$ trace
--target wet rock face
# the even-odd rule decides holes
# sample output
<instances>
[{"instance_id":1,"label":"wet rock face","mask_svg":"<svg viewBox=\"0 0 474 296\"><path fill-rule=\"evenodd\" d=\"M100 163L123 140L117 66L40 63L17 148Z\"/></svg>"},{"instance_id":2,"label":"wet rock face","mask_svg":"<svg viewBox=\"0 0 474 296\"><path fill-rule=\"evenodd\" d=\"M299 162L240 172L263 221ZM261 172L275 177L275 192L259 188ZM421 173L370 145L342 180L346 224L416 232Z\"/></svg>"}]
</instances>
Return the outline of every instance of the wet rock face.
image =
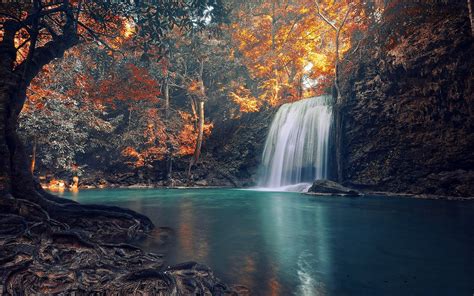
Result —
<instances>
[{"instance_id":1,"label":"wet rock face","mask_svg":"<svg viewBox=\"0 0 474 296\"><path fill-rule=\"evenodd\" d=\"M259 167L267 133L276 109L264 110L257 113L250 113L244 114L238 119L214 124L220 128L216 128L206 144L206 149L203 153L203 169L207 170L208 176L206 176L210 185L219 184L241 187L253 186L257 184L258 172Z\"/></svg>"},{"instance_id":2,"label":"wet rock face","mask_svg":"<svg viewBox=\"0 0 474 296\"><path fill-rule=\"evenodd\" d=\"M473 39L466 10L448 9L436 16L417 19L417 25L399 32L398 42L391 42L379 31L362 43L358 52L352 54L343 66L342 92L347 101L343 109L344 119L343 131L344 145L344 179L346 184L364 189L421 194L432 194L452 196L474 196L474 58Z\"/></svg>"}]
</instances>

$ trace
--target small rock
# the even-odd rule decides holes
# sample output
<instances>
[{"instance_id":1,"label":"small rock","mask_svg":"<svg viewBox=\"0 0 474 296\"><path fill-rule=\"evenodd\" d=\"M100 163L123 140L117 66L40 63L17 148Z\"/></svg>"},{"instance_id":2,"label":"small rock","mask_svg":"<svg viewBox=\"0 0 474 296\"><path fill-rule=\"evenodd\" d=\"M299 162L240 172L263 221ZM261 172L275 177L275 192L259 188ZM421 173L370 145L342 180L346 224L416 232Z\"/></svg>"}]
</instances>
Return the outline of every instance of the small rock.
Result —
<instances>
[{"instance_id":1,"label":"small rock","mask_svg":"<svg viewBox=\"0 0 474 296\"><path fill-rule=\"evenodd\" d=\"M196 181L195 184L195 185L200 186L208 186L208 184L207 180L198 180L200 181Z\"/></svg>"}]
</instances>

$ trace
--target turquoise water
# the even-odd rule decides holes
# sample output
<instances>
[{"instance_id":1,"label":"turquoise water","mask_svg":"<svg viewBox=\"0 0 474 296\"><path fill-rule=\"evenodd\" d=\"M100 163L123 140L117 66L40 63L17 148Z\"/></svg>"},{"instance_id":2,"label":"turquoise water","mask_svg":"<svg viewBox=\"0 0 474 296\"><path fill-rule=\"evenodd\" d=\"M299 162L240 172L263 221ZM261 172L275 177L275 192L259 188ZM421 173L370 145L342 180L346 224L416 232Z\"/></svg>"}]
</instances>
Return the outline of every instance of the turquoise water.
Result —
<instances>
[{"instance_id":1,"label":"turquoise water","mask_svg":"<svg viewBox=\"0 0 474 296\"><path fill-rule=\"evenodd\" d=\"M474 202L435 201L377 197L353 198L314 197L296 193L276 192L263 192L227 189L107 189L103 190L84 190L74 196L69 193L64 195L84 203L97 203L127 207L149 216L157 226L167 226L173 228L173 234L167 249L149 241L143 246L150 251L165 253L169 264L193 260L208 264L220 278L231 284L242 284L251 288L255 295L474 295Z\"/></svg>"}]
</instances>

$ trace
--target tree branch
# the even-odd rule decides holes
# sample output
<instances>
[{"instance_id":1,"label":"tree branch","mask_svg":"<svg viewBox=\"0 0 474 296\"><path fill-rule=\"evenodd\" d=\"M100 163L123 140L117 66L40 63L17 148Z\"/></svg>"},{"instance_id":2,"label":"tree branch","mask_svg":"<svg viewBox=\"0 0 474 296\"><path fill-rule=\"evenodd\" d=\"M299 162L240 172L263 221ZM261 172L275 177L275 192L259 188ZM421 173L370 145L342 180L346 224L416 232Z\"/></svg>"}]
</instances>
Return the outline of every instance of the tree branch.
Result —
<instances>
[{"instance_id":1,"label":"tree branch","mask_svg":"<svg viewBox=\"0 0 474 296\"><path fill-rule=\"evenodd\" d=\"M108 45L105 41L101 39L95 31L88 27L86 25L79 21L77 21L77 24L85 29L91 36L91 37L99 42L103 45L109 50L113 52L119 52Z\"/></svg>"},{"instance_id":2,"label":"tree branch","mask_svg":"<svg viewBox=\"0 0 474 296\"><path fill-rule=\"evenodd\" d=\"M320 17L336 31L338 30L336 26L325 16L321 13L321 10L319 5L318 0L315 0L315 4L317 8L317 12Z\"/></svg>"}]
</instances>

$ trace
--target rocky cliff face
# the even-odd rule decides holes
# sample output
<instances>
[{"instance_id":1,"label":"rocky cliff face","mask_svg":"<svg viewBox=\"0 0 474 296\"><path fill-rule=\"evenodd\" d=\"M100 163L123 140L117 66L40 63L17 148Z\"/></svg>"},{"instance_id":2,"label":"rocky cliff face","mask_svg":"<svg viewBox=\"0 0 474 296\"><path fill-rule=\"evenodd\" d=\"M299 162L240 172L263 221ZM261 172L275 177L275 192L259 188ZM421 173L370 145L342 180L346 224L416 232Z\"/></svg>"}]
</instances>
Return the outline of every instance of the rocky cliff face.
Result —
<instances>
[{"instance_id":1,"label":"rocky cliff face","mask_svg":"<svg viewBox=\"0 0 474 296\"><path fill-rule=\"evenodd\" d=\"M229 185L241 187L252 186L257 184L258 172L267 133L273 117L276 110L270 109L255 113L244 114L239 118L216 124L221 127L215 130L208 141L204 152L205 156L204 165L208 162L207 167L207 175L203 176L210 184L223 185Z\"/></svg>"},{"instance_id":2,"label":"rocky cliff face","mask_svg":"<svg viewBox=\"0 0 474 296\"><path fill-rule=\"evenodd\" d=\"M400 26L385 23L385 28L393 31L389 34L378 31L372 33L348 59L343 66L342 92L347 101L343 109L344 182L354 187L384 191L455 196L474 196L474 49L467 9L455 7L445 7L433 15L411 18L411 26Z\"/></svg>"}]
</instances>

